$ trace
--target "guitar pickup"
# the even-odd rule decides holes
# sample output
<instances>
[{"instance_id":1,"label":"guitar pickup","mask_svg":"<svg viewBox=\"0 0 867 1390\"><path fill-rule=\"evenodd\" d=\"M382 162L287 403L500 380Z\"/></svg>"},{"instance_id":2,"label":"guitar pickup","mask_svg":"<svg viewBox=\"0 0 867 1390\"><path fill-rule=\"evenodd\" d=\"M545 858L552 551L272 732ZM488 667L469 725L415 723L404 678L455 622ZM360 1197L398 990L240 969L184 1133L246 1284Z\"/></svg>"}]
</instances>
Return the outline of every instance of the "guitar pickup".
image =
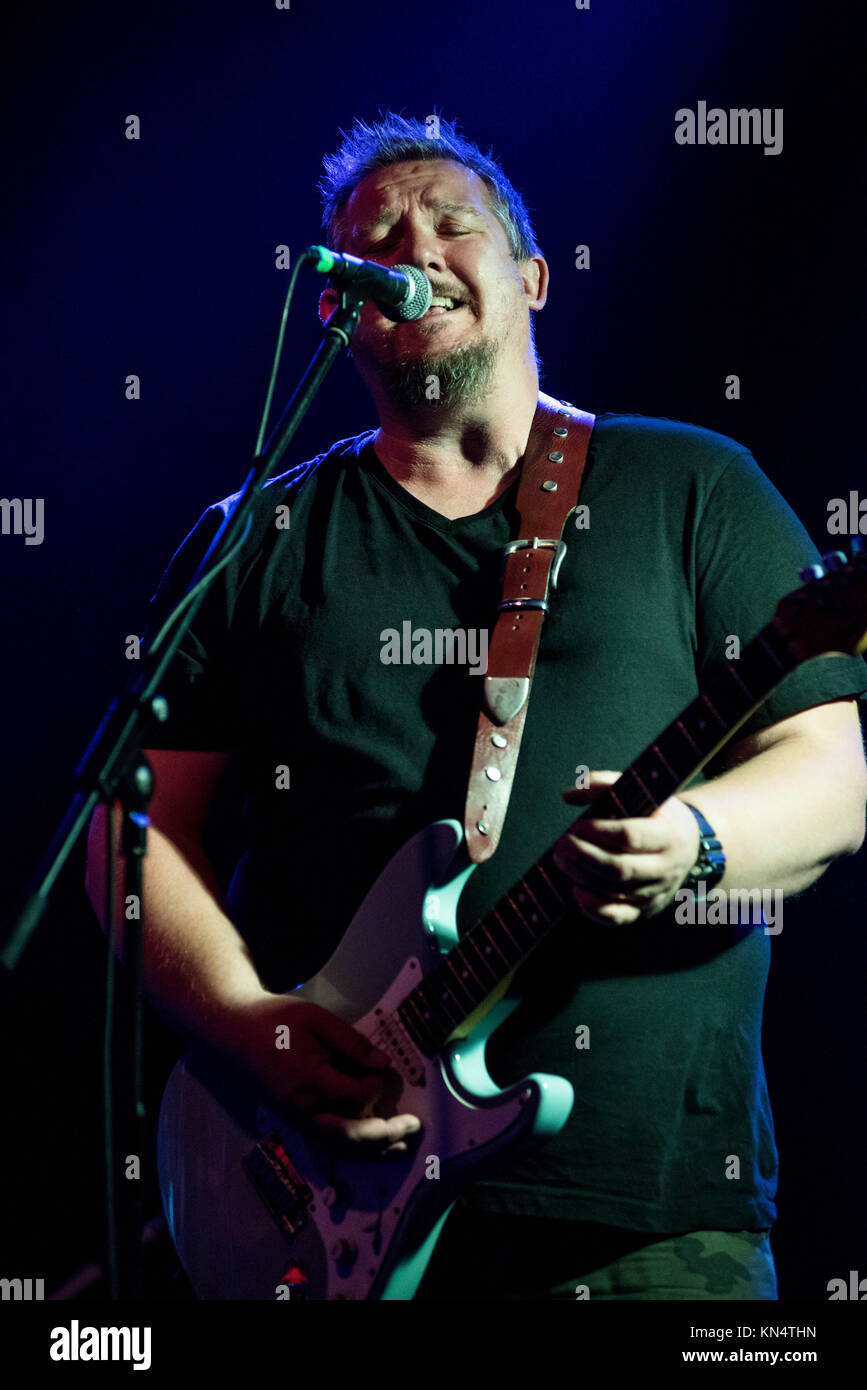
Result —
<instances>
[{"instance_id":1,"label":"guitar pickup","mask_svg":"<svg viewBox=\"0 0 867 1390\"><path fill-rule=\"evenodd\" d=\"M252 1150L244 1156L243 1162L248 1175L277 1222L287 1236L292 1237L305 1222L308 1210L314 1199L314 1193L292 1162L277 1133L269 1133L259 1140Z\"/></svg>"}]
</instances>

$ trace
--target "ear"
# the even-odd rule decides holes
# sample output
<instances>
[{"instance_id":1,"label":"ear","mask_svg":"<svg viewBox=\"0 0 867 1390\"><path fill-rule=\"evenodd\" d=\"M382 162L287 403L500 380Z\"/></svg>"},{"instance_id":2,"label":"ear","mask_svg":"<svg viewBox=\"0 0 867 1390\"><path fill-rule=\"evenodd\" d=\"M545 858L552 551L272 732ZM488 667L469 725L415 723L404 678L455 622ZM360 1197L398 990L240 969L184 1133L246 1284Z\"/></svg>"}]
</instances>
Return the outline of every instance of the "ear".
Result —
<instances>
[{"instance_id":1,"label":"ear","mask_svg":"<svg viewBox=\"0 0 867 1390\"><path fill-rule=\"evenodd\" d=\"M536 310L543 308L546 302L549 278L549 271L546 260L540 255L534 255L521 263L521 274L530 308Z\"/></svg>"},{"instance_id":2,"label":"ear","mask_svg":"<svg viewBox=\"0 0 867 1390\"><path fill-rule=\"evenodd\" d=\"M320 319L324 325L331 316L337 307L338 303L338 296L336 292L333 288L329 287L322 291L320 297L318 310Z\"/></svg>"}]
</instances>

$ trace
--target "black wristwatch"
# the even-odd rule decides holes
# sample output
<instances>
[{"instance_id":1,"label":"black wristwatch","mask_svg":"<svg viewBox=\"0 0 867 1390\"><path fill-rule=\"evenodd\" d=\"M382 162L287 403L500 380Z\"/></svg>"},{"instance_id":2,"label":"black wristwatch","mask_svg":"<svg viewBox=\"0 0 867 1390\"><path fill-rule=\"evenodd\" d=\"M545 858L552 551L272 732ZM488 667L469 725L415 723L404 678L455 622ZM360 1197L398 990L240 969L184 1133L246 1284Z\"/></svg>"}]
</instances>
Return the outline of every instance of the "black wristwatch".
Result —
<instances>
[{"instance_id":1,"label":"black wristwatch","mask_svg":"<svg viewBox=\"0 0 867 1390\"><path fill-rule=\"evenodd\" d=\"M686 875L685 884L690 886L702 882L709 888L713 887L722 879L726 866L726 857L721 844L712 827L700 811L689 803L683 802L697 819L700 832L699 850L696 862Z\"/></svg>"}]
</instances>

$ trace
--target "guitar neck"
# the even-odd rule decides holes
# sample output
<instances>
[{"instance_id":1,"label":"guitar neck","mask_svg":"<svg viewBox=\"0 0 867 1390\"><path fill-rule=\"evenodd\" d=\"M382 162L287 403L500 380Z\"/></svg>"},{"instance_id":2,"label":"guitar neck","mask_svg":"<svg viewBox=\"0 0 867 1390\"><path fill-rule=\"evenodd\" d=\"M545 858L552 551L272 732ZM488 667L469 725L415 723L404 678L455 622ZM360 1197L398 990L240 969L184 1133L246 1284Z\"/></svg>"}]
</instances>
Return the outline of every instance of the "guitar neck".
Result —
<instances>
[{"instance_id":1,"label":"guitar neck","mask_svg":"<svg viewBox=\"0 0 867 1390\"><path fill-rule=\"evenodd\" d=\"M546 851L403 1001L398 1014L418 1047L429 1056L440 1049L464 1020L484 1003L574 906L571 879L554 865L553 848ZM647 816L689 782L757 708L798 661L773 621L745 648L740 659L731 661L709 680L698 695L593 805L594 819L617 819Z\"/></svg>"}]
</instances>

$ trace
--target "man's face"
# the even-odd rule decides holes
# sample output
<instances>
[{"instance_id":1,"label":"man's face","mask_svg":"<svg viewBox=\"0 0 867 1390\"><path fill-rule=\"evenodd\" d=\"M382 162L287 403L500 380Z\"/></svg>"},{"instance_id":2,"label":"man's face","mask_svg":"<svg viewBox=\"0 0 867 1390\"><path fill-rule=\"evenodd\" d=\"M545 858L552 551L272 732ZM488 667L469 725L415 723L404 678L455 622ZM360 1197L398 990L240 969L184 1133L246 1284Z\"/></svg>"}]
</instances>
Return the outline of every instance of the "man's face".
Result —
<instances>
[{"instance_id":1,"label":"man's face","mask_svg":"<svg viewBox=\"0 0 867 1390\"><path fill-rule=\"evenodd\" d=\"M519 264L511 256L505 231L490 208L486 186L474 172L450 160L403 162L372 173L357 185L343 212L342 250L385 265L412 264L423 270L431 281L435 296L450 296L456 308L432 307L422 319L398 324L385 317L371 301L364 306L352 343L352 355L375 397L382 394L397 405L415 407L431 400L430 377L437 377L436 400L444 406L480 398L498 371L523 368L529 349L528 307L544 305L548 269L540 256ZM326 318L337 300L326 290L321 311Z\"/></svg>"}]
</instances>

